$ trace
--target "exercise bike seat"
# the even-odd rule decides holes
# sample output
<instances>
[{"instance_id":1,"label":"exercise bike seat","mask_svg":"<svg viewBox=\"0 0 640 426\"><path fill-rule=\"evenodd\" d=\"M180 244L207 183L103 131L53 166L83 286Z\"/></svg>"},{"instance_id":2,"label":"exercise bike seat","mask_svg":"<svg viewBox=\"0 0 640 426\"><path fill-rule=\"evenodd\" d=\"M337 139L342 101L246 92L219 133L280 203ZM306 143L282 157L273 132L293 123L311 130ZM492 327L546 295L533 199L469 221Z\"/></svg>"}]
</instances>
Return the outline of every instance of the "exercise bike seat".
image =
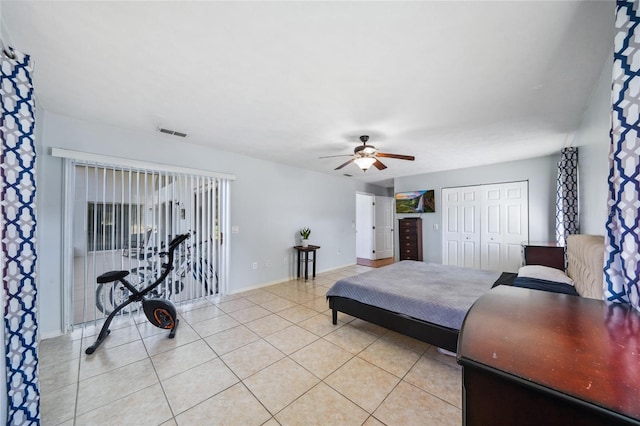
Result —
<instances>
[{"instance_id":1,"label":"exercise bike seat","mask_svg":"<svg viewBox=\"0 0 640 426\"><path fill-rule=\"evenodd\" d=\"M97 277L97 283L107 283L119 280L129 275L129 271L124 270L122 271L111 271L104 273Z\"/></svg>"}]
</instances>

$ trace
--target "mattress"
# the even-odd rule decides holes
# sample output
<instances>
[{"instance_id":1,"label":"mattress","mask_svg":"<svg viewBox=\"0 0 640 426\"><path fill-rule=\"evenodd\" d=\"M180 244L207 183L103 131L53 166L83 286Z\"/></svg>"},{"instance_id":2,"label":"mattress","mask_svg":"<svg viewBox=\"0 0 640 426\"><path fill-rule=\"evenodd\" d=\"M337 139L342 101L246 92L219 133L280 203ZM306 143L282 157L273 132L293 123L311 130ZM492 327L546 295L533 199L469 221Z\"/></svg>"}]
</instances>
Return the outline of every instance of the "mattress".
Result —
<instances>
[{"instance_id":1,"label":"mattress","mask_svg":"<svg viewBox=\"0 0 640 426\"><path fill-rule=\"evenodd\" d=\"M499 272L406 260L337 281L327 293L327 297L339 296L446 327L459 330L466 314L473 303L481 296L490 290L493 284L500 276Z\"/></svg>"}]
</instances>

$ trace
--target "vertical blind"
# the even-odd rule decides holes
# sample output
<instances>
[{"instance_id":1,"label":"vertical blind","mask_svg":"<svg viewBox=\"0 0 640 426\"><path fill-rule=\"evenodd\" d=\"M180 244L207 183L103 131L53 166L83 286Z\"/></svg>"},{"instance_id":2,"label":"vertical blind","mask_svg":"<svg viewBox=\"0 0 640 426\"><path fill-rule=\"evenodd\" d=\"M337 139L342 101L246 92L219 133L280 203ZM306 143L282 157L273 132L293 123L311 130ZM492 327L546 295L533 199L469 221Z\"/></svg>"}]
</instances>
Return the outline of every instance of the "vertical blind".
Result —
<instances>
[{"instance_id":1,"label":"vertical blind","mask_svg":"<svg viewBox=\"0 0 640 426\"><path fill-rule=\"evenodd\" d=\"M103 273L113 270L126 270L130 274L125 278L141 289L154 282L159 274L168 243L178 234L188 233L190 237L176 250L173 270L167 279L151 293L149 297L162 297L177 303L219 294L227 257L221 247L229 179L188 173L118 165L73 159L67 161L68 190L67 211L73 218L66 223L72 228L69 234L73 260L70 264L72 288L70 295L72 302L70 323L74 325L102 319L129 296L128 290L119 283L98 284L95 279ZM131 304L121 312L124 316L140 309L140 304Z\"/></svg>"}]
</instances>

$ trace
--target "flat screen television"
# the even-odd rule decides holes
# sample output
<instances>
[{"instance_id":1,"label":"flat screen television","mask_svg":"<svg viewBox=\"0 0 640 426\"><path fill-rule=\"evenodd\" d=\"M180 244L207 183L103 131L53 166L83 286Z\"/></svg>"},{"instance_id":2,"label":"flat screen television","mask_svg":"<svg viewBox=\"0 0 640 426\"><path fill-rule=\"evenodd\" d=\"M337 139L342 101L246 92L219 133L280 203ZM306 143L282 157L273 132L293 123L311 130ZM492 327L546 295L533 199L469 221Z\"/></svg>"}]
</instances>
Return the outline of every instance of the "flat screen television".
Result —
<instances>
[{"instance_id":1,"label":"flat screen television","mask_svg":"<svg viewBox=\"0 0 640 426\"><path fill-rule=\"evenodd\" d=\"M421 190L419 191L415 191L399 192L395 194L396 210L396 214L419 213L426 213L435 212L435 207L434 190Z\"/></svg>"}]
</instances>

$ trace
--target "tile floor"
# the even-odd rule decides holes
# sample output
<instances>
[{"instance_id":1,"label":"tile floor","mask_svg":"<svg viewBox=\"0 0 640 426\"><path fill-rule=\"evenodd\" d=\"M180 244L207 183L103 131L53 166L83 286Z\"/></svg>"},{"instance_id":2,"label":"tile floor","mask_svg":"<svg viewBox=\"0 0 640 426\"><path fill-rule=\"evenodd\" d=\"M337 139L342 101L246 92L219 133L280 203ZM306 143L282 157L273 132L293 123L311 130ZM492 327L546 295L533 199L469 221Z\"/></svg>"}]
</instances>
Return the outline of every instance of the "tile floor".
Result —
<instances>
[{"instance_id":1,"label":"tile floor","mask_svg":"<svg viewBox=\"0 0 640 426\"><path fill-rule=\"evenodd\" d=\"M150 325L142 315L114 321L111 334L93 356L84 355L84 349L93 343L99 328L93 327L77 330L69 335L42 341L40 347L41 416L43 425L317 425L461 425L461 371L454 358L438 353L437 348L355 318L340 314L338 326L333 326L324 293L337 279L366 271L369 267L353 266L318 275L313 281L294 280L214 300L179 306L180 322L175 339L166 338L167 332Z\"/></svg>"}]
</instances>

